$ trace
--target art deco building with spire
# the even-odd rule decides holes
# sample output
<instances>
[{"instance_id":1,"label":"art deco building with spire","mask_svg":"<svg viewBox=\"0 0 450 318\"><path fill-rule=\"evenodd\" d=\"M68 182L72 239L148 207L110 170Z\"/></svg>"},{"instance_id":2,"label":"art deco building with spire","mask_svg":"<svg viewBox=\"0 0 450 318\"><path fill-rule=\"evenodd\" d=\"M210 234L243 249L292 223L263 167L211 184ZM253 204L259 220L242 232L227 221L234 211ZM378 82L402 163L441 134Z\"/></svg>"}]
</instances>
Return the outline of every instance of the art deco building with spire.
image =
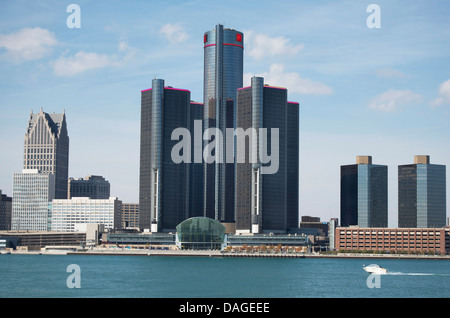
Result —
<instances>
[{"instance_id":1,"label":"art deco building with spire","mask_svg":"<svg viewBox=\"0 0 450 318\"><path fill-rule=\"evenodd\" d=\"M69 140L65 112L61 114L50 113L45 113L41 108L40 112L36 114L31 112L27 129L24 140L24 160L23 169L36 169L43 173L49 173L55 175L55 193L54 197L58 199L67 199L69 148Z\"/></svg>"}]
</instances>

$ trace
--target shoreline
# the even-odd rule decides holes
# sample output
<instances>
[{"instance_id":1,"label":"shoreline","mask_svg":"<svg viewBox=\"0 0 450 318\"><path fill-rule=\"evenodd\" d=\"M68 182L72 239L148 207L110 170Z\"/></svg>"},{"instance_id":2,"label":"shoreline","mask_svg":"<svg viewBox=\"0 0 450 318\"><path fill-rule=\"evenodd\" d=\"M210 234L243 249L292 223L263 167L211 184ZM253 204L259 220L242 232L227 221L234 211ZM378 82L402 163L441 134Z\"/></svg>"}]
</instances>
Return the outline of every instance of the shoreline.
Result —
<instances>
[{"instance_id":1,"label":"shoreline","mask_svg":"<svg viewBox=\"0 0 450 318\"><path fill-rule=\"evenodd\" d=\"M446 260L450 260L450 255L422 255L400 254L358 254L354 253L328 254L287 253L231 253L213 250L199 250L195 251L189 250L152 250L114 249L92 249L90 250L71 251L67 250L43 251L12 251L8 255L79 255L102 256L149 256L182 257L207 257L230 258L315 258L344 259L393 259Z\"/></svg>"}]
</instances>

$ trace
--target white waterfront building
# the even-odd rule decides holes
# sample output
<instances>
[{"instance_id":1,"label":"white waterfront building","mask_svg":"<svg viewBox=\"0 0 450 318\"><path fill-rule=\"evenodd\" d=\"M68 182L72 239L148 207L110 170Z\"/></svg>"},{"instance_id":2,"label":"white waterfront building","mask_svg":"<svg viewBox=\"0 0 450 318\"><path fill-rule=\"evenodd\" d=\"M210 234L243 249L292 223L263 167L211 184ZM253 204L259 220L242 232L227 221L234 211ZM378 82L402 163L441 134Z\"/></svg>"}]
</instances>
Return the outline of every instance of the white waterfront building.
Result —
<instances>
[{"instance_id":1,"label":"white waterfront building","mask_svg":"<svg viewBox=\"0 0 450 318\"><path fill-rule=\"evenodd\" d=\"M116 197L111 197L108 199L91 199L87 197L74 197L71 199L56 199L52 201L51 208L51 230L56 231L73 232L77 231L76 224L103 224L105 229L109 229L120 228L121 222L121 218L122 202Z\"/></svg>"},{"instance_id":2,"label":"white waterfront building","mask_svg":"<svg viewBox=\"0 0 450 318\"><path fill-rule=\"evenodd\" d=\"M50 225L49 202L54 199L55 191L55 176L50 173L44 173L37 169L23 169L21 173L15 173L13 176L13 198L12 203L11 230L47 231L50 229Z\"/></svg>"}]
</instances>

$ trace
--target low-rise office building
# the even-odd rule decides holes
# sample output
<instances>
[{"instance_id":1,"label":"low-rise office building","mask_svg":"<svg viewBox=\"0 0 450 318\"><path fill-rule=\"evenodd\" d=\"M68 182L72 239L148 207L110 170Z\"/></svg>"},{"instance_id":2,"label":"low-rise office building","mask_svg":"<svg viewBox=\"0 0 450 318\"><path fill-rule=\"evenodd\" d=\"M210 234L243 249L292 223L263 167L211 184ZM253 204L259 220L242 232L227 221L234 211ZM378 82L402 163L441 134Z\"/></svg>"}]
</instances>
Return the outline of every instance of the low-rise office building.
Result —
<instances>
[{"instance_id":1,"label":"low-rise office building","mask_svg":"<svg viewBox=\"0 0 450 318\"><path fill-rule=\"evenodd\" d=\"M123 203L122 206L122 213L121 217L122 221L122 228L126 229L129 228L139 228L139 204L135 203Z\"/></svg>"},{"instance_id":2,"label":"low-rise office building","mask_svg":"<svg viewBox=\"0 0 450 318\"><path fill-rule=\"evenodd\" d=\"M15 242L13 248L17 248L19 246L28 248L28 250L39 250L46 246L80 246L86 243L86 232L58 232L36 231L0 231L0 236L2 239L9 240Z\"/></svg>"},{"instance_id":3,"label":"low-rise office building","mask_svg":"<svg viewBox=\"0 0 450 318\"><path fill-rule=\"evenodd\" d=\"M335 248L339 251L345 250L350 251L374 251L396 253L401 252L447 254L450 252L450 227L438 228L363 228L355 226L356 227L338 227L335 231Z\"/></svg>"},{"instance_id":4,"label":"low-rise office building","mask_svg":"<svg viewBox=\"0 0 450 318\"><path fill-rule=\"evenodd\" d=\"M102 243L108 245L113 245L121 247L138 248L174 248L199 250L206 249L223 249L227 246L237 247L244 246L250 246L257 247L262 245L271 246L307 246L311 244L309 235L302 233L281 234L277 233L243 234L231 234L223 223L207 217L192 217L178 224L175 232L163 233L153 233L149 231L139 232L137 230L125 229L116 229L103 234Z\"/></svg>"},{"instance_id":5,"label":"low-rise office building","mask_svg":"<svg viewBox=\"0 0 450 318\"><path fill-rule=\"evenodd\" d=\"M90 223L99 224L103 224L105 229L113 229L121 227L121 222L122 202L115 197L111 197L108 199L92 199L85 197L76 197L71 199L63 199L53 200L51 206L51 227L52 231L57 231L74 232L76 224L85 224Z\"/></svg>"},{"instance_id":6,"label":"low-rise office building","mask_svg":"<svg viewBox=\"0 0 450 318\"><path fill-rule=\"evenodd\" d=\"M321 222L319 217L306 216L302 216L301 219L300 225L300 229L317 229L321 232L322 236L328 236L328 222Z\"/></svg>"},{"instance_id":7,"label":"low-rise office building","mask_svg":"<svg viewBox=\"0 0 450 318\"><path fill-rule=\"evenodd\" d=\"M137 248L149 248L157 246L174 247L180 244L180 240L177 240L177 233L127 233L120 231L113 231L104 234L103 244L132 247ZM236 235L230 234L225 234L225 240L221 245L221 249L225 246L230 246L237 247L246 245L251 246L270 245L275 246L279 245L286 246L307 246L311 244L309 236L305 235L285 234L240 234ZM203 249L191 244L189 248L196 249Z\"/></svg>"}]
</instances>

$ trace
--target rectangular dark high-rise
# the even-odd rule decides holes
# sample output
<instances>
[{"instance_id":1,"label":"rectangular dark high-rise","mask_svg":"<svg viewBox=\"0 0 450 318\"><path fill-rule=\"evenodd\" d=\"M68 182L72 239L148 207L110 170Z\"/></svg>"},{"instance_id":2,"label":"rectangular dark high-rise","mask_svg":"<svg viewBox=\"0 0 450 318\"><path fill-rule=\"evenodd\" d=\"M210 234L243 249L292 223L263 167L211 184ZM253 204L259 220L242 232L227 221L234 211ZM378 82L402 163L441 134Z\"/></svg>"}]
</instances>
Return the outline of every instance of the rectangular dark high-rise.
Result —
<instances>
[{"instance_id":1,"label":"rectangular dark high-rise","mask_svg":"<svg viewBox=\"0 0 450 318\"><path fill-rule=\"evenodd\" d=\"M192 132L194 125L194 120L198 119L201 125L202 104L191 103L189 90L164 87L164 80L155 78L152 82L152 88L141 91L141 146L140 150L139 225L141 229L147 229L153 232L161 232L174 231L177 225L189 217L197 215L201 212L202 207L200 198L202 189L201 173L202 167L201 163L196 164L183 162L175 162L172 157L172 152L175 145L181 141L172 139L172 133L177 129L185 129Z\"/></svg>"},{"instance_id":2,"label":"rectangular dark high-rise","mask_svg":"<svg viewBox=\"0 0 450 318\"><path fill-rule=\"evenodd\" d=\"M68 181L69 143L65 113L59 114L54 113L50 114L46 113L41 109L38 114L31 113L24 141L24 162L23 169L37 169L44 173L50 173L55 175L55 199L67 199Z\"/></svg>"},{"instance_id":3,"label":"rectangular dark high-rise","mask_svg":"<svg viewBox=\"0 0 450 318\"><path fill-rule=\"evenodd\" d=\"M341 222L342 226L357 225L358 223L358 189L357 185L358 177L358 165L345 165L341 167L341 172L340 185L341 189L340 198L340 214Z\"/></svg>"},{"instance_id":4,"label":"rectangular dark high-rise","mask_svg":"<svg viewBox=\"0 0 450 318\"><path fill-rule=\"evenodd\" d=\"M11 230L11 226L12 206L12 198L4 194L2 194L2 190L0 190L0 230Z\"/></svg>"},{"instance_id":5,"label":"rectangular dark high-rise","mask_svg":"<svg viewBox=\"0 0 450 318\"><path fill-rule=\"evenodd\" d=\"M358 225L362 227L388 227L388 209L387 204L388 200L387 187L387 166L383 165L373 165L371 156L357 156L357 164L341 166L341 226Z\"/></svg>"},{"instance_id":6,"label":"rectangular dark high-rise","mask_svg":"<svg viewBox=\"0 0 450 318\"><path fill-rule=\"evenodd\" d=\"M235 195L236 231L243 233L252 233L271 232L286 233L289 229L298 228L298 164L299 116L298 103L287 102L287 92L286 88L272 87L264 84L263 78L253 77L251 81L251 86L239 89L237 99L236 134L236 182Z\"/></svg>"},{"instance_id":7,"label":"rectangular dark high-rise","mask_svg":"<svg viewBox=\"0 0 450 318\"><path fill-rule=\"evenodd\" d=\"M300 113L300 106L298 102L292 102L288 101L287 105L287 166L287 225L288 229L294 229L299 227L299 138L300 124L299 119Z\"/></svg>"},{"instance_id":8,"label":"rectangular dark high-rise","mask_svg":"<svg viewBox=\"0 0 450 318\"><path fill-rule=\"evenodd\" d=\"M430 228L435 227L437 228L446 226L446 165L430 164L429 156L415 156L415 164L398 165L398 226L402 228L410 227L413 228Z\"/></svg>"},{"instance_id":9,"label":"rectangular dark high-rise","mask_svg":"<svg viewBox=\"0 0 450 318\"><path fill-rule=\"evenodd\" d=\"M196 162L192 159L189 168L189 217L203 216L204 212L203 207L204 200L203 198L204 190L203 192L204 181L203 177L204 171L203 160L200 162ZM190 116L189 121L191 136L194 136L195 130L200 126L195 126L195 123L199 124L202 123L203 117L203 105L204 104L190 101ZM195 149L195 142L191 141L191 153L194 154L194 151L198 151L198 149ZM202 134L203 131L196 132Z\"/></svg>"},{"instance_id":10,"label":"rectangular dark high-rise","mask_svg":"<svg viewBox=\"0 0 450 318\"><path fill-rule=\"evenodd\" d=\"M105 178L101 176L90 175L83 178L76 178L78 179L70 178L68 181L68 199L75 197L88 197L92 199L109 199L110 195L110 183Z\"/></svg>"}]
</instances>

